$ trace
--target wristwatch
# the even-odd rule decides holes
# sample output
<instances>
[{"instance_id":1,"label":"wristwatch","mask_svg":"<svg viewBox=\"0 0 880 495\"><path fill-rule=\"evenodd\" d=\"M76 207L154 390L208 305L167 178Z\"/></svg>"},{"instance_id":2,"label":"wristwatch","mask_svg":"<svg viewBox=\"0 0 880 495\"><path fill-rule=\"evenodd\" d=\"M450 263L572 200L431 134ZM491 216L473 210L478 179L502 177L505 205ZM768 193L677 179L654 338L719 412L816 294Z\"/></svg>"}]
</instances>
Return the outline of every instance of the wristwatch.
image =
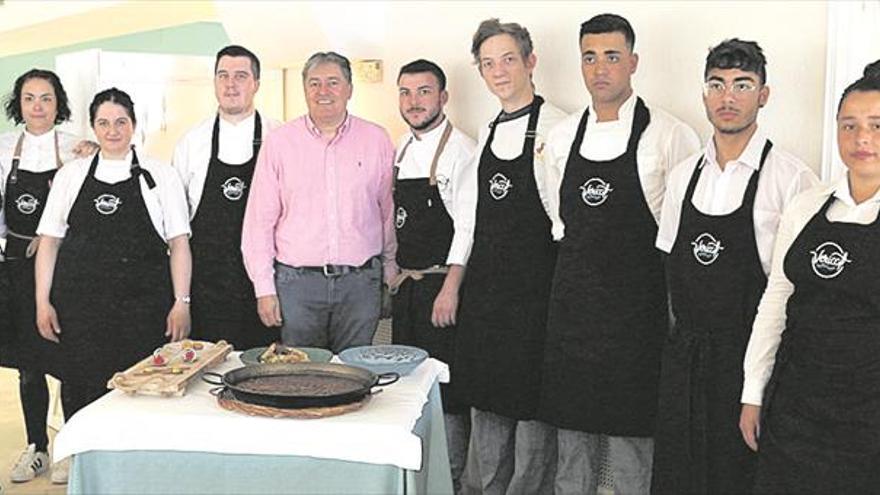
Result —
<instances>
[{"instance_id":1,"label":"wristwatch","mask_svg":"<svg viewBox=\"0 0 880 495\"><path fill-rule=\"evenodd\" d=\"M178 301L188 305L191 304L191 296L189 295L184 295L180 296L176 296L174 301Z\"/></svg>"}]
</instances>

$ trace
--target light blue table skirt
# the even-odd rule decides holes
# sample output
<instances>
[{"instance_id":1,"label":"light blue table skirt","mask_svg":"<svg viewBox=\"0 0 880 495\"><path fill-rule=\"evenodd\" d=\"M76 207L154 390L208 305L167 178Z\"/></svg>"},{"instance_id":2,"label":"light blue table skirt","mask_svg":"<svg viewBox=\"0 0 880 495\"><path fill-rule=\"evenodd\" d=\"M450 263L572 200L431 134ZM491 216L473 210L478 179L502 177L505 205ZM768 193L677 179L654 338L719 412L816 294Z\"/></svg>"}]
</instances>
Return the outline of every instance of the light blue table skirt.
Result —
<instances>
[{"instance_id":1,"label":"light blue table skirt","mask_svg":"<svg viewBox=\"0 0 880 495\"><path fill-rule=\"evenodd\" d=\"M422 469L416 472L395 466L297 456L238 455L201 452L155 451L90 451L76 455L71 468L68 494L251 494L410 494L453 494L439 386L435 383L414 430L422 439ZM267 441L283 441L283 439L267 439Z\"/></svg>"}]
</instances>

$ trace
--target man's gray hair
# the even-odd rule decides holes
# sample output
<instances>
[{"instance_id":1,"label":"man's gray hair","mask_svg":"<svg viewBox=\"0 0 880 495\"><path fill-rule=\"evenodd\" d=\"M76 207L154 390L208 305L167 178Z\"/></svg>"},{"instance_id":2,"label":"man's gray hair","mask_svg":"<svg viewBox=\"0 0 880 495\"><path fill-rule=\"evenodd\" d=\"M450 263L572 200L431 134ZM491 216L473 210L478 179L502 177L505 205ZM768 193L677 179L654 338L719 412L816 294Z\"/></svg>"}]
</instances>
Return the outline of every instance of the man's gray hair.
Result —
<instances>
[{"instance_id":1,"label":"man's gray hair","mask_svg":"<svg viewBox=\"0 0 880 495\"><path fill-rule=\"evenodd\" d=\"M481 45L489 38L502 34L507 34L514 38L524 61L533 53L533 44L529 33L527 29L517 23L501 23L498 18L491 18L481 22L476 32L473 37L471 52L474 58L475 63L479 65L479 53Z\"/></svg>"},{"instance_id":2,"label":"man's gray hair","mask_svg":"<svg viewBox=\"0 0 880 495\"><path fill-rule=\"evenodd\" d=\"M326 52L318 52L310 56L305 65L302 72L302 77L304 82L306 81L307 75L310 70L319 65L326 63L331 63L336 64L340 68L343 75L349 84L352 84L352 73L350 61L344 56L333 51Z\"/></svg>"}]
</instances>

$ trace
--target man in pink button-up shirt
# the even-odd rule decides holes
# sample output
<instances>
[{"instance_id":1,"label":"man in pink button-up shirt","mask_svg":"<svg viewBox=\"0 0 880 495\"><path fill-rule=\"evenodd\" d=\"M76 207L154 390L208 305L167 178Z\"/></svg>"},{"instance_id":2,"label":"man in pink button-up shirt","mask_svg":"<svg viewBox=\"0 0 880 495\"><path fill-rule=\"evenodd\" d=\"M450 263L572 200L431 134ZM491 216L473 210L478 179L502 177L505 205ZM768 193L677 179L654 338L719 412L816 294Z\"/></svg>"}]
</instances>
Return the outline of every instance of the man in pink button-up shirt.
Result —
<instances>
[{"instance_id":1,"label":"man in pink button-up shirt","mask_svg":"<svg viewBox=\"0 0 880 495\"><path fill-rule=\"evenodd\" d=\"M325 347L337 352L349 347L370 344L379 318L383 275L388 282L397 272L392 191L393 146L383 127L350 115L346 108L352 92L350 63L346 58L333 52L321 52L310 57L303 71L304 88L309 112L271 132L262 146L254 174L242 230L242 249L245 266L255 288L259 315L267 326L281 326L282 341L289 345Z\"/></svg>"}]
</instances>

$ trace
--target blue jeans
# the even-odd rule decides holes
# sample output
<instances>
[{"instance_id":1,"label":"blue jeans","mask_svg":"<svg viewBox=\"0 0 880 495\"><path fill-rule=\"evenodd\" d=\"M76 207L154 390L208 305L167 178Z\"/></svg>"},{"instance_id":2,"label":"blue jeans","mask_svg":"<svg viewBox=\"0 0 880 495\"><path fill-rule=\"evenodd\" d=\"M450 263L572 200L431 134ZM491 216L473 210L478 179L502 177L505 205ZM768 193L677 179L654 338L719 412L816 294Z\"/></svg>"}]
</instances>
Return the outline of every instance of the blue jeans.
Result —
<instances>
[{"instance_id":1,"label":"blue jeans","mask_svg":"<svg viewBox=\"0 0 880 495\"><path fill-rule=\"evenodd\" d=\"M380 259L376 257L371 260L370 266L341 275L327 276L322 272L275 263L275 285L281 308L283 323L281 329L282 342L287 345L328 348L336 354L347 348L371 344L379 319L381 308L382 266Z\"/></svg>"}]
</instances>

